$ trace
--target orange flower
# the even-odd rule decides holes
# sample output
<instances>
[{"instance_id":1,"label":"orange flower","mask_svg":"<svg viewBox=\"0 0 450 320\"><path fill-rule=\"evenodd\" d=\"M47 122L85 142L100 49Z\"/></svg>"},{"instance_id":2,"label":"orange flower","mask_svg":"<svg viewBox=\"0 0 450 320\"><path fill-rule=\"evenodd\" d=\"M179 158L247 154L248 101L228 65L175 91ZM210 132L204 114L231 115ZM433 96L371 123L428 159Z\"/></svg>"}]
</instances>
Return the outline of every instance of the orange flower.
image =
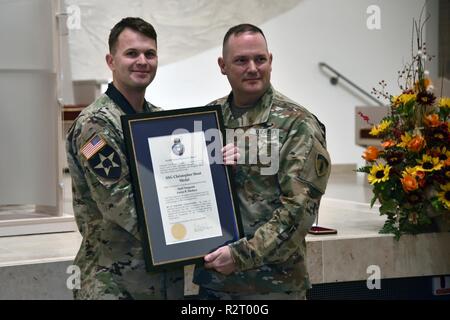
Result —
<instances>
[{"instance_id":1,"label":"orange flower","mask_svg":"<svg viewBox=\"0 0 450 320\"><path fill-rule=\"evenodd\" d=\"M427 115L424 120L425 124L430 127L438 127L440 124L440 120L438 115L436 114L429 114L431 115Z\"/></svg>"},{"instance_id":2,"label":"orange flower","mask_svg":"<svg viewBox=\"0 0 450 320\"><path fill-rule=\"evenodd\" d=\"M418 136L415 136L409 141L407 145L408 149L409 149L414 152L418 152L424 148L426 143L424 138L420 135L416 135Z\"/></svg>"},{"instance_id":3,"label":"orange flower","mask_svg":"<svg viewBox=\"0 0 450 320\"><path fill-rule=\"evenodd\" d=\"M375 160L378 158L379 152L377 148L373 146L369 146L364 152L362 156L366 161L370 161L370 162Z\"/></svg>"},{"instance_id":4,"label":"orange flower","mask_svg":"<svg viewBox=\"0 0 450 320\"><path fill-rule=\"evenodd\" d=\"M392 147L396 145L395 141L391 140L393 139L388 139L390 140L387 140L383 142L382 143L381 145L386 149Z\"/></svg>"},{"instance_id":5,"label":"orange flower","mask_svg":"<svg viewBox=\"0 0 450 320\"><path fill-rule=\"evenodd\" d=\"M423 89L427 90L428 89L431 84L432 86L432 82L429 78L425 78L421 80L423 81L416 81L415 86L415 92L419 92L421 88L420 84L424 85L423 86Z\"/></svg>"},{"instance_id":6,"label":"orange flower","mask_svg":"<svg viewBox=\"0 0 450 320\"><path fill-rule=\"evenodd\" d=\"M409 192L412 191L417 190L419 186L414 176L406 174L406 175L403 176L403 179L401 179L402 185L405 192Z\"/></svg>"},{"instance_id":7,"label":"orange flower","mask_svg":"<svg viewBox=\"0 0 450 320\"><path fill-rule=\"evenodd\" d=\"M424 187L426 182L425 177L425 172L421 171L416 171L416 176L418 179L418 181L419 187L423 188Z\"/></svg>"}]
</instances>

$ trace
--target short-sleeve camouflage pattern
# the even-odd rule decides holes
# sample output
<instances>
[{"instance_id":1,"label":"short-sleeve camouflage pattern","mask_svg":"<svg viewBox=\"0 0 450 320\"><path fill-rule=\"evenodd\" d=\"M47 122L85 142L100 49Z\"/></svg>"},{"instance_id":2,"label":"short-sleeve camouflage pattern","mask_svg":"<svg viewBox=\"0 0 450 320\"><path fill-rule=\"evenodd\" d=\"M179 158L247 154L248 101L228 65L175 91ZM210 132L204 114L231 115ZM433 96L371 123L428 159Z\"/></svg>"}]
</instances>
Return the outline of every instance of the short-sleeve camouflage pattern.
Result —
<instances>
[{"instance_id":1,"label":"short-sleeve camouflage pattern","mask_svg":"<svg viewBox=\"0 0 450 320\"><path fill-rule=\"evenodd\" d=\"M81 288L74 291L74 298L79 299L183 299L183 269L170 272L148 273L145 267L129 171L120 119L124 112L104 93L92 104L84 109L75 121L68 133L66 145L69 168L72 178L73 204L76 222L83 239L74 263L81 269ZM145 112L152 112L160 109L148 103Z\"/></svg>"},{"instance_id":2,"label":"short-sleeve camouflage pattern","mask_svg":"<svg viewBox=\"0 0 450 320\"><path fill-rule=\"evenodd\" d=\"M229 245L238 271L228 276L198 267L195 269L194 282L202 287L217 291L250 294L277 292L304 292L311 287L306 266L306 249L305 236L315 220L319 207L321 196L324 194L330 173L331 163L326 147L325 128L314 115L301 106L287 98L270 87L256 105L237 119L233 117L230 107L231 95L213 102L222 106L226 129L254 131L274 130L278 131L279 149L279 163L278 172L268 175L261 175L262 163L254 163L239 164L235 167L234 179L244 231L245 237ZM239 151L247 160L251 156L247 149Z\"/></svg>"}]
</instances>

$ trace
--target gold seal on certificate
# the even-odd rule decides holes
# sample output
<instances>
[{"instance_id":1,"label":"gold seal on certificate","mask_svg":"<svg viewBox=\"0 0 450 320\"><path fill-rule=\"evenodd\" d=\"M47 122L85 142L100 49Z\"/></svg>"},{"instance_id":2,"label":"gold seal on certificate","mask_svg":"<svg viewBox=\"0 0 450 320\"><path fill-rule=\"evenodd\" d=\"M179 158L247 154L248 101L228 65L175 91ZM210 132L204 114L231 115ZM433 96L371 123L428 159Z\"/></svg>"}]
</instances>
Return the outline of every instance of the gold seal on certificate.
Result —
<instances>
[{"instance_id":1,"label":"gold seal on certificate","mask_svg":"<svg viewBox=\"0 0 450 320\"><path fill-rule=\"evenodd\" d=\"M186 227L182 224L181 223L177 223L172 226L171 231L174 238L178 240L181 240L185 238L187 233Z\"/></svg>"}]
</instances>

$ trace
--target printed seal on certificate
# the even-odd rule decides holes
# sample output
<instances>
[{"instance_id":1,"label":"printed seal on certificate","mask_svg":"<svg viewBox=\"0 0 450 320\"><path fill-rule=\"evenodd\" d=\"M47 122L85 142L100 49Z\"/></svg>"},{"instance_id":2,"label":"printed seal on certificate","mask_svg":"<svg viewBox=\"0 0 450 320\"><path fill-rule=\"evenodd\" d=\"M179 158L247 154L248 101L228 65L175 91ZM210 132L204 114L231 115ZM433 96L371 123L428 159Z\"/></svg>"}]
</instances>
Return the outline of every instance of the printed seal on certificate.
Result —
<instances>
[{"instance_id":1,"label":"printed seal on certificate","mask_svg":"<svg viewBox=\"0 0 450 320\"><path fill-rule=\"evenodd\" d=\"M171 232L174 238L178 240L182 240L186 237L187 231L185 226L181 223L177 223L173 225L171 229Z\"/></svg>"},{"instance_id":2,"label":"printed seal on certificate","mask_svg":"<svg viewBox=\"0 0 450 320\"><path fill-rule=\"evenodd\" d=\"M180 156L182 156L184 152L185 148L183 144L181 143L181 139L179 138L175 138L174 141L174 143L172 147L172 151L175 155Z\"/></svg>"}]
</instances>

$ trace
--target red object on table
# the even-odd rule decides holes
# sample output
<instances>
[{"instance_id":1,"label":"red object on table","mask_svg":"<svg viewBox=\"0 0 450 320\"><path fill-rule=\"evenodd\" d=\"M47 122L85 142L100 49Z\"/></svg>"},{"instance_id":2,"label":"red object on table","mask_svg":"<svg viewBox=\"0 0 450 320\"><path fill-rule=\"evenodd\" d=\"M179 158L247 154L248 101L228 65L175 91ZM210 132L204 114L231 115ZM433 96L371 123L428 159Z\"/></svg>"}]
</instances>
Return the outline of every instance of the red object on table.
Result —
<instances>
[{"instance_id":1,"label":"red object on table","mask_svg":"<svg viewBox=\"0 0 450 320\"><path fill-rule=\"evenodd\" d=\"M335 229L322 227L315 225L317 226L312 226L308 232L308 233L316 235L331 234L337 234L337 230Z\"/></svg>"}]
</instances>

